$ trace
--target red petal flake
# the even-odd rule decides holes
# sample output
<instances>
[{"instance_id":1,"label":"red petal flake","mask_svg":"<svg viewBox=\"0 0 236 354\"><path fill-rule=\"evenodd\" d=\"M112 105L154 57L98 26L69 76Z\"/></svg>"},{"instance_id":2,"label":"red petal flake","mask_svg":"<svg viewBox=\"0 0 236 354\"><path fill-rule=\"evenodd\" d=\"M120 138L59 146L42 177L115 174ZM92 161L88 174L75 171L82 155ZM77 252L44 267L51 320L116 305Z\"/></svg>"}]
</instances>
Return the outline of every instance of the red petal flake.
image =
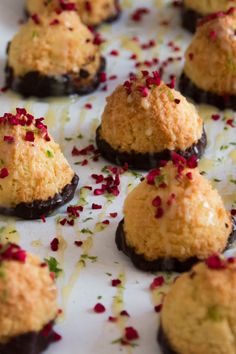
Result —
<instances>
[{"instance_id":1,"label":"red petal flake","mask_svg":"<svg viewBox=\"0 0 236 354\"><path fill-rule=\"evenodd\" d=\"M3 179L7 177L8 177L9 173L8 169L6 168L2 168L0 171L0 178Z\"/></svg>"},{"instance_id":2,"label":"red petal flake","mask_svg":"<svg viewBox=\"0 0 236 354\"><path fill-rule=\"evenodd\" d=\"M159 276L155 278L154 279L150 286L150 290L154 290L159 287L163 286L163 285L165 282L165 280L163 276Z\"/></svg>"},{"instance_id":3,"label":"red petal flake","mask_svg":"<svg viewBox=\"0 0 236 354\"><path fill-rule=\"evenodd\" d=\"M209 269L220 270L225 269L226 267L226 265L225 260L221 259L219 255L216 254L211 256L205 261L207 266L208 266Z\"/></svg>"},{"instance_id":4,"label":"red petal flake","mask_svg":"<svg viewBox=\"0 0 236 354\"><path fill-rule=\"evenodd\" d=\"M125 330L125 338L129 341L133 341L139 339L139 335L136 329L132 327L126 327Z\"/></svg>"},{"instance_id":5,"label":"red petal flake","mask_svg":"<svg viewBox=\"0 0 236 354\"><path fill-rule=\"evenodd\" d=\"M58 238L54 238L51 242L50 244L52 252L53 251L54 252L58 251L59 247L59 242Z\"/></svg>"},{"instance_id":6,"label":"red petal flake","mask_svg":"<svg viewBox=\"0 0 236 354\"><path fill-rule=\"evenodd\" d=\"M105 306L103 304L99 303L97 303L94 307L94 312L97 313L104 313L106 310Z\"/></svg>"},{"instance_id":7,"label":"red petal flake","mask_svg":"<svg viewBox=\"0 0 236 354\"><path fill-rule=\"evenodd\" d=\"M34 133L35 132L29 131L27 133L26 131L25 140L25 141L32 142L34 142L35 138Z\"/></svg>"},{"instance_id":8,"label":"red petal flake","mask_svg":"<svg viewBox=\"0 0 236 354\"><path fill-rule=\"evenodd\" d=\"M120 279L114 279L111 281L112 287L116 287L120 285L122 284L120 283L122 283Z\"/></svg>"}]
</instances>

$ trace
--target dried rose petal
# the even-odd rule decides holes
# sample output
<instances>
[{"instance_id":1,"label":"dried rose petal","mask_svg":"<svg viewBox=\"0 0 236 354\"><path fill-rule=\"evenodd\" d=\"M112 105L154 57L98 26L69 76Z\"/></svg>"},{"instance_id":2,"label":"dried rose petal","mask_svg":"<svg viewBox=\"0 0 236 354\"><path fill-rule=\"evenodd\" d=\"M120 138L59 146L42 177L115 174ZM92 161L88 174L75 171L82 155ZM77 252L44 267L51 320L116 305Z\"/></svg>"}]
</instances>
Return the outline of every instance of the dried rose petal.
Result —
<instances>
[{"instance_id":1,"label":"dried rose petal","mask_svg":"<svg viewBox=\"0 0 236 354\"><path fill-rule=\"evenodd\" d=\"M3 179L7 177L8 177L9 173L8 169L6 168L2 168L0 171L0 178Z\"/></svg>"},{"instance_id":2,"label":"dried rose petal","mask_svg":"<svg viewBox=\"0 0 236 354\"><path fill-rule=\"evenodd\" d=\"M136 329L132 327L126 327L125 330L125 338L129 341L131 341L139 339L139 335Z\"/></svg>"},{"instance_id":3,"label":"dried rose petal","mask_svg":"<svg viewBox=\"0 0 236 354\"><path fill-rule=\"evenodd\" d=\"M225 269L226 267L226 265L225 260L221 259L219 255L215 254L217 255L213 255L209 257L206 261L206 265L207 265L209 269L213 269L218 270Z\"/></svg>"},{"instance_id":4,"label":"dried rose petal","mask_svg":"<svg viewBox=\"0 0 236 354\"><path fill-rule=\"evenodd\" d=\"M112 287L116 287L120 285L122 283L120 279L113 279L111 283L112 285Z\"/></svg>"},{"instance_id":5,"label":"dried rose petal","mask_svg":"<svg viewBox=\"0 0 236 354\"><path fill-rule=\"evenodd\" d=\"M106 310L105 306L103 304L99 303L97 303L94 307L94 312L97 313L104 313Z\"/></svg>"},{"instance_id":6,"label":"dried rose petal","mask_svg":"<svg viewBox=\"0 0 236 354\"><path fill-rule=\"evenodd\" d=\"M51 248L51 250L55 252L58 251L59 247L59 242L58 238L54 238L51 242L50 244Z\"/></svg>"},{"instance_id":7,"label":"dried rose petal","mask_svg":"<svg viewBox=\"0 0 236 354\"><path fill-rule=\"evenodd\" d=\"M150 286L150 290L154 290L158 287L161 287L165 282L165 280L163 276L159 276L155 278L154 279Z\"/></svg>"}]
</instances>

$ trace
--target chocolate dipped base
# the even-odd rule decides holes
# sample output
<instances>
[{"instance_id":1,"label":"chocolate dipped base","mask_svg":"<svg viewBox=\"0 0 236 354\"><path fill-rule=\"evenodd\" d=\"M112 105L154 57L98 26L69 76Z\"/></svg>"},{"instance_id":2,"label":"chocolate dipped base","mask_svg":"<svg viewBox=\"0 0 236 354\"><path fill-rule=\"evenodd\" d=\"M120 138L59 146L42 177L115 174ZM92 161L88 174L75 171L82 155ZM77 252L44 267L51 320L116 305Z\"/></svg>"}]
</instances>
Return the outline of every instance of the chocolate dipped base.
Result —
<instances>
[{"instance_id":1,"label":"chocolate dipped base","mask_svg":"<svg viewBox=\"0 0 236 354\"><path fill-rule=\"evenodd\" d=\"M55 333L53 329L53 322L47 325L49 328L45 334L44 331L36 332L30 332L13 338L8 342L0 345L0 353L3 354L38 354L42 352L48 348L51 343L55 342Z\"/></svg>"},{"instance_id":2,"label":"chocolate dipped base","mask_svg":"<svg viewBox=\"0 0 236 354\"><path fill-rule=\"evenodd\" d=\"M101 24L103 23L107 23L109 24L114 22L118 20L121 16L122 12L120 4L120 1L119 0L115 0L116 14L114 14L101 23ZM100 25L96 26L97 27Z\"/></svg>"},{"instance_id":3,"label":"chocolate dipped base","mask_svg":"<svg viewBox=\"0 0 236 354\"><path fill-rule=\"evenodd\" d=\"M139 255L135 253L135 249L127 245L126 240L124 229L124 218L119 224L116 233L115 241L117 246L118 250L121 251L130 258L135 267L139 269L147 272L166 271L172 271L182 273L188 271L197 263L201 260L196 257L189 258L184 261L180 261L179 259L175 258L165 257L167 258L159 258L155 260L151 261L146 260L143 255ZM234 219L233 221L233 231L229 237L227 245L225 250L231 247L232 243L236 240L236 229Z\"/></svg>"},{"instance_id":4,"label":"chocolate dipped base","mask_svg":"<svg viewBox=\"0 0 236 354\"><path fill-rule=\"evenodd\" d=\"M34 97L44 98L52 96L66 96L74 94L83 95L89 94L93 92L97 89L100 84L100 74L104 71L106 66L106 62L105 58L101 57L101 61L100 66L96 74L93 78L89 79L89 73L85 69L81 69L77 75L70 73L62 75L54 76L47 76L40 73L36 71L29 72L23 76L15 76L12 68L7 64L5 69L6 81L6 86L17 92L21 94L25 97L36 96Z\"/></svg>"},{"instance_id":5,"label":"chocolate dipped base","mask_svg":"<svg viewBox=\"0 0 236 354\"><path fill-rule=\"evenodd\" d=\"M207 104L215 106L221 110L227 109L231 109L236 110L236 96L232 95L225 95L221 96L210 92L205 91L199 88L183 73L182 74L179 81L179 89L182 94L191 98L197 103Z\"/></svg>"},{"instance_id":6,"label":"chocolate dipped base","mask_svg":"<svg viewBox=\"0 0 236 354\"><path fill-rule=\"evenodd\" d=\"M119 151L114 149L111 145L102 138L100 133L101 127L98 127L96 134L96 143L99 150L104 158L112 163L123 166L126 163L128 163L129 167L136 169L145 170L149 170L157 167L160 161L163 160L169 161L171 158L172 151L168 150L163 150L165 151L150 154L148 153L124 152ZM193 145L189 148L184 151L177 150L176 152L180 155L187 159L194 155L195 155L199 160L204 153L207 143L207 139L206 134L204 129L202 136L197 143Z\"/></svg>"},{"instance_id":7,"label":"chocolate dipped base","mask_svg":"<svg viewBox=\"0 0 236 354\"><path fill-rule=\"evenodd\" d=\"M202 19L203 16L197 12L193 10L188 8L183 5L181 9L181 19L182 27L191 32L191 33L195 33L197 26L199 20Z\"/></svg>"},{"instance_id":8,"label":"chocolate dipped base","mask_svg":"<svg viewBox=\"0 0 236 354\"><path fill-rule=\"evenodd\" d=\"M162 325L160 325L157 338L159 344L162 350L163 354L178 354L177 352L172 349L168 339L163 330Z\"/></svg>"},{"instance_id":9,"label":"chocolate dipped base","mask_svg":"<svg viewBox=\"0 0 236 354\"><path fill-rule=\"evenodd\" d=\"M0 214L11 216L16 216L28 220L39 219L43 216L47 216L53 212L56 209L67 203L73 199L79 180L79 177L75 174L70 184L67 184L60 193L55 194L55 196L46 200L36 200L30 203L21 203L17 205L13 208L0 207Z\"/></svg>"}]
</instances>

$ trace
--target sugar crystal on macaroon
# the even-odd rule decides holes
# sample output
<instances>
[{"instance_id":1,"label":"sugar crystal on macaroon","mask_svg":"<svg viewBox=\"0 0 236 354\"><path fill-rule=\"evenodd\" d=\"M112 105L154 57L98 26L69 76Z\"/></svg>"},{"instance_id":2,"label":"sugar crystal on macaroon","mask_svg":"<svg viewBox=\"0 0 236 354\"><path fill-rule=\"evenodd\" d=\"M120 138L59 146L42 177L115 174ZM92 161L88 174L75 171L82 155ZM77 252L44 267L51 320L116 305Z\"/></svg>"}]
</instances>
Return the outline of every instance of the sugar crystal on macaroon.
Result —
<instances>
[{"instance_id":1,"label":"sugar crystal on macaroon","mask_svg":"<svg viewBox=\"0 0 236 354\"><path fill-rule=\"evenodd\" d=\"M13 215L28 219L36 219L49 214L59 207L68 202L73 198L79 179L63 155L58 144L55 143L48 131L43 118L35 118L24 109L16 108L16 114L6 113L0 119L0 159L1 163L0 174L0 213Z\"/></svg>"},{"instance_id":2,"label":"sugar crystal on macaroon","mask_svg":"<svg viewBox=\"0 0 236 354\"><path fill-rule=\"evenodd\" d=\"M35 96L39 97L56 96L75 94L82 95L90 93L98 88L100 81L100 74L105 70L105 60L101 55L99 48L94 42L94 36L90 30L82 23L76 12L72 11L64 11L60 13L53 13L49 15L35 15L30 18L27 23L23 25L8 46L8 59L6 69L6 85L13 90L18 92L25 96Z\"/></svg>"},{"instance_id":3,"label":"sugar crystal on macaroon","mask_svg":"<svg viewBox=\"0 0 236 354\"><path fill-rule=\"evenodd\" d=\"M160 160L170 160L172 151L175 151L187 158L195 154L199 159L204 152L206 145L206 137L203 125L203 120L199 115L195 107L191 104L177 91L173 87L173 83L167 85L161 81L159 73L157 71L150 73L147 71L143 71L140 77L133 76L122 85L118 86L109 98L107 98L107 103L102 116L102 121L100 126L97 130L97 145L103 157L112 162L122 165L127 162L130 167L148 170L157 166Z\"/></svg>"},{"instance_id":4,"label":"sugar crystal on macaroon","mask_svg":"<svg viewBox=\"0 0 236 354\"><path fill-rule=\"evenodd\" d=\"M235 83L236 77L236 36L235 32L236 20L236 13L233 8L225 12L216 13L202 19L192 40L185 54L185 63L183 73L180 79L180 91L187 96L192 98L196 103L205 103L214 105L221 109L229 108L236 109L236 87Z\"/></svg>"},{"instance_id":5,"label":"sugar crystal on macaroon","mask_svg":"<svg viewBox=\"0 0 236 354\"><path fill-rule=\"evenodd\" d=\"M121 8L119 4L119 0L77 0L72 1L70 0L53 0L49 1L39 0L26 0L26 9L27 13L31 15L45 13L51 13L57 11L77 11L83 23L89 26L95 27L105 22L110 23L118 19L121 12Z\"/></svg>"},{"instance_id":6,"label":"sugar crystal on macaroon","mask_svg":"<svg viewBox=\"0 0 236 354\"><path fill-rule=\"evenodd\" d=\"M218 255L212 255L205 263L201 263L195 266L191 271L180 276L171 287L169 292L164 299L161 315L161 322L158 336L158 340L163 354L230 354L235 354L236 328L236 321L235 317L236 305L236 259L232 257L227 259L223 258Z\"/></svg>"},{"instance_id":7,"label":"sugar crystal on macaroon","mask_svg":"<svg viewBox=\"0 0 236 354\"><path fill-rule=\"evenodd\" d=\"M173 162L162 162L163 167L150 171L145 180L138 185L127 197L124 204L124 219L119 225L116 235L117 248L126 254L137 268L147 271L177 271L182 272L187 270L194 264L200 260L205 259L214 252L222 253L230 245L235 237L233 230L233 222L230 215L226 210L220 196L207 179L201 175L196 165L196 158L185 159L173 152Z\"/></svg>"},{"instance_id":8,"label":"sugar crystal on macaroon","mask_svg":"<svg viewBox=\"0 0 236 354\"><path fill-rule=\"evenodd\" d=\"M205 16L215 13L219 12L224 12L228 10L232 7L236 7L236 0L184 0L182 10L182 23L183 27L192 32L195 32L198 22Z\"/></svg>"},{"instance_id":9,"label":"sugar crystal on macaroon","mask_svg":"<svg viewBox=\"0 0 236 354\"><path fill-rule=\"evenodd\" d=\"M0 352L3 354L38 354L45 350L51 343L58 340L61 337L53 331L53 326L57 317L58 310L57 303L57 291L54 279L46 263L44 263L37 257L25 251L15 244L0 244L0 269L1 273L0 280L0 292L1 296L0 307Z\"/></svg>"}]
</instances>

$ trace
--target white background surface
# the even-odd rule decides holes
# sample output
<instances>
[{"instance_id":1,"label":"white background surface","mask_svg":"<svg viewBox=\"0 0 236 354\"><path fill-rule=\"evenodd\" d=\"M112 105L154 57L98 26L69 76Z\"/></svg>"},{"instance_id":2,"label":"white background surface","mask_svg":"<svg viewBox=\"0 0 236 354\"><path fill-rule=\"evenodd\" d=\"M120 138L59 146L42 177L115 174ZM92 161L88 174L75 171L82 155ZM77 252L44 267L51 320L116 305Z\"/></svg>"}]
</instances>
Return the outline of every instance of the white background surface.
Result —
<instances>
[{"instance_id":1,"label":"white background surface","mask_svg":"<svg viewBox=\"0 0 236 354\"><path fill-rule=\"evenodd\" d=\"M115 232L118 222L122 217L122 209L123 201L130 188L129 184L135 185L139 180L129 173L122 176L121 195L111 202L103 197L96 197L89 193L84 211L74 227L58 227L56 222L58 215L62 218L66 208L62 208L59 214L49 217L44 225L41 221L24 221L0 217L1 227L0 239L6 237L18 242L27 249L39 255L43 258L53 256L57 258L63 271L58 280L59 294L59 306L65 311L57 326L57 331L63 335L63 341L51 346L46 354L95 354L142 353L155 354L159 353L156 337L158 325L158 315L153 311L154 305L149 287L154 275L149 275L135 270L127 258L117 251L114 241ZM109 92L99 91L89 96L81 98L76 97L46 101L28 100L23 101L20 97L9 92L0 96L0 113L14 111L15 106L24 107L37 116L45 115L51 132L80 177L79 187L90 184L94 189L94 182L90 177L91 173L98 173L106 163L103 159L98 163L89 162L89 166L83 167L73 164L83 158L72 158L71 151L74 145L80 148L87 146L94 137L95 129L98 125L104 106L105 98L118 83L122 83L126 78L128 73L135 70L133 61L128 59L134 51L143 60L158 57L163 60L170 56L177 57L183 54L190 37L179 25L179 10L168 6L168 1L152 1L123 1L124 12L121 20L111 26L104 26L101 30L103 36L109 40L104 48L104 53L109 54L110 50L118 48L120 52L119 58L108 55L108 75L118 75L117 80L108 82ZM222 182L215 182L229 208L233 204L235 197L235 184L231 182L235 177L235 165L236 157L234 145L229 143L235 142L235 128L224 129L226 124L222 117L221 121L215 122L210 119L211 114L218 111L213 108L205 107L200 110L205 119L209 142L207 153L201 164L201 169L205 171L208 177L220 179ZM23 17L23 0L0 0L0 77L2 87L4 80L5 51L7 43L18 29L19 19ZM123 294L121 300L120 308L128 311L131 316L123 326L134 326L140 335L136 348L121 347L117 344L111 344L112 341L122 336L122 327L107 322L108 315L114 316L118 308L114 304L114 298L118 293L118 289L111 287L111 279L117 278L121 273L125 277ZM86 228L94 231L96 223L108 218L112 223L102 232L93 232L89 249L84 250L74 246L74 240L85 240L89 235L79 233L81 229ZM151 7L151 13L145 17L141 23L130 22L129 16L134 9L141 6ZM130 40L134 36L138 36L142 43L152 39L157 40L157 47L143 52ZM76 265L84 251L88 251L88 255L97 257L97 262L86 261L86 267L79 272L76 271ZM56 236L60 238L64 247L54 254L50 249L50 241ZM106 312L100 315L94 314L91 309L98 302L102 302L106 307ZM180 75L181 70L181 61L168 67L167 73ZM172 40L181 48L181 52L170 52L167 46L168 40ZM103 203L103 210L91 211L91 203ZM92 102L94 108L90 111L83 109L86 102ZM108 217L110 212L119 212L118 216L115 220ZM159 26L163 20L170 20L170 26ZM74 204L79 200L79 193L77 189ZM92 216L93 220L83 223L86 218ZM84 139L77 139L78 134L83 134ZM65 141L65 137L74 138L69 142ZM232 117L232 112L227 112L227 117ZM111 278L105 273L112 273ZM223 149L221 145L228 146ZM98 300L99 295L102 299Z\"/></svg>"}]
</instances>

